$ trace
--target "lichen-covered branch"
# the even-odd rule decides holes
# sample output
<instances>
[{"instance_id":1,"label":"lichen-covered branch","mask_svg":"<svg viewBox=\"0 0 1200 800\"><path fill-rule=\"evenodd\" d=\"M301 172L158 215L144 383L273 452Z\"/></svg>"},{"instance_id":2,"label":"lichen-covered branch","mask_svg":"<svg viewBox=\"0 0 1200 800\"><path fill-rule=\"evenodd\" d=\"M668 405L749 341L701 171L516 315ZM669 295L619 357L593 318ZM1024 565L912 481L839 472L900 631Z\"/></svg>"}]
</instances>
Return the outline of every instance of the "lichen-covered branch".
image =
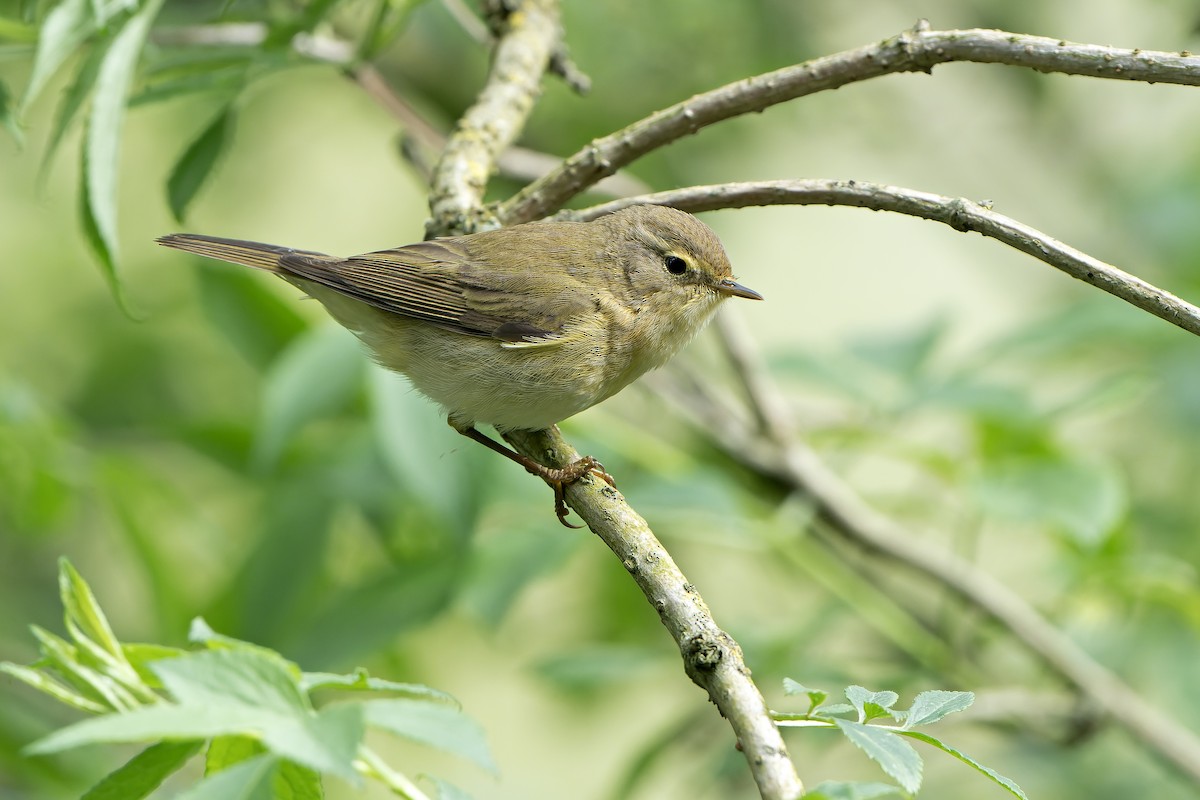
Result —
<instances>
[{"instance_id":1,"label":"lichen-covered branch","mask_svg":"<svg viewBox=\"0 0 1200 800\"><path fill-rule=\"evenodd\" d=\"M1123 80L1200 86L1200 55L1116 48L983 29L931 31L924 21L914 29L878 43L816 59L738 81L680 102L593 142L565 161L560 169L535 182L498 206L497 215L504 224L515 224L540 218L553 212L596 181L649 152L716 122L800 97L889 74L916 71L928 72L938 64L957 61L1008 64L1042 71Z\"/></svg>"},{"instance_id":2,"label":"lichen-covered branch","mask_svg":"<svg viewBox=\"0 0 1200 800\"><path fill-rule=\"evenodd\" d=\"M680 649L688 676L707 693L731 726L764 800L798 799L804 789L761 694L751 678L738 644L718 627L703 599L688 581L646 523L616 490L599 480L585 479L566 488L567 502L616 555L656 611ZM545 431L508 433L505 438L520 452L552 467L563 467L580 457L555 428Z\"/></svg>"},{"instance_id":3,"label":"lichen-covered branch","mask_svg":"<svg viewBox=\"0 0 1200 800\"><path fill-rule=\"evenodd\" d=\"M505 18L505 29L497 40L487 81L475 102L459 119L433 175L430 197L431 220L427 227L428 236L469 233L495 224L485 218L482 200L489 179L495 170L498 155L516 140L540 92L540 84L560 36L557 0L525 0Z\"/></svg>"},{"instance_id":4,"label":"lichen-covered branch","mask_svg":"<svg viewBox=\"0 0 1200 800\"><path fill-rule=\"evenodd\" d=\"M1029 226L992 210L986 205L961 198L940 195L899 187L849 180L810 179L732 183L692 187L621 199L578 211L562 212L559 217L590 220L631 204L648 203L667 205L691 212L765 205L811 205L850 206L901 213L939 222L961 232L976 232L997 240L1196 335L1200 335L1200 308L1131 274L1069 246Z\"/></svg>"}]
</instances>

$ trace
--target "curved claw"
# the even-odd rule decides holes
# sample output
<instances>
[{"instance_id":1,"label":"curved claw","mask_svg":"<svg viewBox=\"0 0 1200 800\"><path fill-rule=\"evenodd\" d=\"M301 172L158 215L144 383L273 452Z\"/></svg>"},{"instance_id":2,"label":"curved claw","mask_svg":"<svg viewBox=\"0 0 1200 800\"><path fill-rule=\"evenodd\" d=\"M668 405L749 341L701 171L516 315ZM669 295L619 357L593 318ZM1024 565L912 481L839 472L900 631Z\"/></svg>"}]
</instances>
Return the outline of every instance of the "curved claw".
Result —
<instances>
[{"instance_id":1,"label":"curved claw","mask_svg":"<svg viewBox=\"0 0 1200 800\"><path fill-rule=\"evenodd\" d=\"M555 512L561 524L569 528L578 529L583 526L574 525L566 521L569 511L565 503L565 487L590 474L599 478L615 488L615 481L611 475L604 470L603 465L591 456L585 456L561 469L543 468L544 472L537 472L555 491Z\"/></svg>"}]
</instances>

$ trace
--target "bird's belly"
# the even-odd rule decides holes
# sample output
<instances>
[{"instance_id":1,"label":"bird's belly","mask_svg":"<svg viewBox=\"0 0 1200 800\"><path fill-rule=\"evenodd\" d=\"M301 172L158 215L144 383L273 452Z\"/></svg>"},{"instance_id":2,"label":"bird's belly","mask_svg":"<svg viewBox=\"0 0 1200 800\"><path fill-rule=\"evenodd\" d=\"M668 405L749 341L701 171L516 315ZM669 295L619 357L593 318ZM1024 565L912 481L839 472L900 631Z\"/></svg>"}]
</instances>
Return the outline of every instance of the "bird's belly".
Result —
<instances>
[{"instance_id":1,"label":"bird's belly","mask_svg":"<svg viewBox=\"0 0 1200 800\"><path fill-rule=\"evenodd\" d=\"M605 376L614 374L603 338L592 339L581 337L555 344L524 348L506 348L497 340L457 333L383 313L375 320L384 324L363 326L356 332L381 364L407 376L417 390L444 407L455 424L484 423L502 430L545 428L588 408L616 391Z\"/></svg>"}]
</instances>

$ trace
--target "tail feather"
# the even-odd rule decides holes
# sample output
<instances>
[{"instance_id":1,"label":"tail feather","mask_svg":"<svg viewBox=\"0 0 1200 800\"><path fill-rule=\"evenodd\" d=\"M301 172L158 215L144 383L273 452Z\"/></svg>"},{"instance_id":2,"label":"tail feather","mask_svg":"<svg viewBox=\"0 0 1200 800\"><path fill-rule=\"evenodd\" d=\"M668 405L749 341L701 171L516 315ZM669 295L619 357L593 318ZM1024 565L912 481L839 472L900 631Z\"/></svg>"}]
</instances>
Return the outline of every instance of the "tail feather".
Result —
<instances>
[{"instance_id":1,"label":"tail feather","mask_svg":"<svg viewBox=\"0 0 1200 800\"><path fill-rule=\"evenodd\" d=\"M163 236L156 240L158 244L168 247L215 259L278 273L280 258L286 255L295 254L324 259L331 258L321 253L302 251L263 243L193 234L180 233Z\"/></svg>"}]
</instances>

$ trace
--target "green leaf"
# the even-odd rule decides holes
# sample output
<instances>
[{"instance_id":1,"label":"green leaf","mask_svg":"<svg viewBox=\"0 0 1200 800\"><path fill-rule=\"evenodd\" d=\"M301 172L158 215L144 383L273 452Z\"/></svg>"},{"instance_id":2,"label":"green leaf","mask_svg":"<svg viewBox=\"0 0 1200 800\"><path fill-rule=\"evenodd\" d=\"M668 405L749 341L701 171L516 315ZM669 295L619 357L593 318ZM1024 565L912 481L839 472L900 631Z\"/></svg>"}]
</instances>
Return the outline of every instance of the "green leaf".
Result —
<instances>
[{"instance_id":1,"label":"green leaf","mask_svg":"<svg viewBox=\"0 0 1200 800\"><path fill-rule=\"evenodd\" d=\"M871 758L909 794L915 794L920 788L922 777L923 761L913 748L897 736L896 732L877 726L841 719L833 719L834 722L847 738Z\"/></svg>"},{"instance_id":2,"label":"green leaf","mask_svg":"<svg viewBox=\"0 0 1200 800\"><path fill-rule=\"evenodd\" d=\"M188 206L213 170L223 152L233 129L235 114L232 103L227 103L184 152L176 163L168 179L167 186L169 205L176 220L182 222Z\"/></svg>"},{"instance_id":3,"label":"green leaf","mask_svg":"<svg viewBox=\"0 0 1200 800\"><path fill-rule=\"evenodd\" d=\"M255 448L255 460L261 466L274 465L291 438L307 423L345 408L360 388L366 360L354 337L342 327L330 324L307 333L288 348L267 376L261 415L261 422Z\"/></svg>"},{"instance_id":4,"label":"green leaf","mask_svg":"<svg viewBox=\"0 0 1200 800\"><path fill-rule=\"evenodd\" d=\"M62 96L57 108L40 166L40 180L44 181L55 154L71 124L89 96L96 82L101 64L107 49L107 42L96 42L92 46L70 85Z\"/></svg>"},{"instance_id":5,"label":"green leaf","mask_svg":"<svg viewBox=\"0 0 1200 800\"><path fill-rule=\"evenodd\" d=\"M207 319L251 365L261 370L267 368L307 327L306 321L295 309L267 285L270 279L239 266L210 263L196 269L200 292L200 302Z\"/></svg>"},{"instance_id":6,"label":"green leaf","mask_svg":"<svg viewBox=\"0 0 1200 800\"><path fill-rule=\"evenodd\" d=\"M1117 470L1108 463L1076 460L1063 457L1013 458L991 463L973 483L972 489L984 511L1010 520L1053 525L1078 545L1091 549L1101 546L1117 528L1127 513L1129 501L1124 481Z\"/></svg>"},{"instance_id":7,"label":"green leaf","mask_svg":"<svg viewBox=\"0 0 1200 800\"><path fill-rule=\"evenodd\" d=\"M123 662L124 658L121 644L114 633L89 586L65 557L59 560L59 584L60 598L64 608L64 615L68 628L76 626L80 632L98 644L106 652Z\"/></svg>"},{"instance_id":8,"label":"green leaf","mask_svg":"<svg viewBox=\"0 0 1200 800\"><path fill-rule=\"evenodd\" d=\"M283 657L269 657L258 651L222 649L197 652L184 657L166 660L152 665L151 670L159 676L164 688L176 702L182 705L236 704L291 715L311 711L311 704L299 688Z\"/></svg>"},{"instance_id":9,"label":"green leaf","mask_svg":"<svg viewBox=\"0 0 1200 800\"><path fill-rule=\"evenodd\" d=\"M974 693L954 691L934 690L919 693L904 718L904 727L909 728L938 721L949 714L962 711L971 706L975 698Z\"/></svg>"},{"instance_id":10,"label":"green leaf","mask_svg":"<svg viewBox=\"0 0 1200 800\"><path fill-rule=\"evenodd\" d=\"M139 800L149 795L169 776L181 768L203 745L203 741L183 741L179 742L162 742L150 746L135 756L119 768L102 779L82 796L81 800Z\"/></svg>"},{"instance_id":11,"label":"green leaf","mask_svg":"<svg viewBox=\"0 0 1200 800\"><path fill-rule=\"evenodd\" d=\"M871 719L887 716L893 718L898 718L897 712L891 711L892 707L899 699L897 694L891 691L873 692L857 685L851 685L845 689L845 696L859 713L859 722L865 722Z\"/></svg>"},{"instance_id":12,"label":"green leaf","mask_svg":"<svg viewBox=\"0 0 1200 800\"><path fill-rule=\"evenodd\" d=\"M61 684L42 672L32 668L7 662L0 662L0 673L4 673L49 696L71 707L90 713L103 713L109 711L109 707L86 697L82 694Z\"/></svg>"},{"instance_id":13,"label":"green leaf","mask_svg":"<svg viewBox=\"0 0 1200 800\"><path fill-rule=\"evenodd\" d=\"M880 797L899 796L903 794L899 788L886 784L876 783L830 781L824 781L802 796L807 800L875 800Z\"/></svg>"},{"instance_id":14,"label":"green leaf","mask_svg":"<svg viewBox=\"0 0 1200 800\"><path fill-rule=\"evenodd\" d=\"M365 669L360 668L353 674L337 674L321 672L306 672L301 676L300 689L307 694L319 690L341 690L403 694L415 699L443 701L458 706L457 701L449 694L420 684L402 683L370 676Z\"/></svg>"},{"instance_id":15,"label":"green leaf","mask_svg":"<svg viewBox=\"0 0 1200 800\"><path fill-rule=\"evenodd\" d=\"M274 800L320 800L324 797L323 784L319 773L288 760L279 762L273 785Z\"/></svg>"},{"instance_id":16,"label":"green leaf","mask_svg":"<svg viewBox=\"0 0 1200 800\"><path fill-rule=\"evenodd\" d=\"M543 529L507 530L503 536L487 537L477 541L471 552L469 575L464 584L463 599L475 613L493 628L497 627L522 590L540 575L551 573L577 551L582 542L581 537L547 537Z\"/></svg>"},{"instance_id":17,"label":"green leaf","mask_svg":"<svg viewBox=\"0 0 1200 800\"><path fill-rule=\"evenodd\" d=\"M156 688L161 688L157 675L152 672L148 665L156 661L188 655L188 651L179 648L147 643L122 643L122 650L125 660L130 664L137 674L146 685Z\"/></svg>"},{"instance_id":18,"label":"green leaf","mask_svg":"<svg viewBox=\"0 0 1200 800\"><path fill-rule=\"evenodd\" d=\"M0 80L0 122L9 132L19 146L24 147L24 133L17 119L12 97L6 84Z\"/></svg>"},{"instance_id":19,"label":"green leaf","mask_svg":"<svg viewBox=\"0 0 1200 800\"><path fill-rule=\"evenodd\" d=\"M126 709L135 707L139 704L120 686L103 674L80 662L78 648L61 638L37 626L32 626L31 631L38 640L46 665L56 671L72 686L90 699L101 702L111 709Z\"/></svg>"},{"instance_id":20,"label":"green leaf","mask_svg":"<svg viewBox=\"0 0 1200 800\"><path fill-rule=\"evenodd\" d=\"M472 796L468 793L455 785L444 780L431 776L426 776L427 779L433 783L436 788L438 800L472 800Z\"/></svg>"},{"instance_id":21,"label":"green leaf","mask_svg":"<svg viewBox=\"0 0 1200 800\"><path fill-rule=\"evenodd\" d=\"M85 234L100 260L106 278L115 289L118 282L116 277L118 168L121 132L127 99L139 57L152 23L161 7L164 0L147 0L144 6L126 22L106 52L99 68L84 143L83 177L84 181Z\"/></svg>"},{"instance_id":22,"label":"green leaf","mask_svg":"<svg viewBox=\"0 0 1200 800\"><path fill-rule=\"evenodd\" d=\"M209 775L250 759L267 752L265 748L256 738L246 736L219 736L213 738L210 742L205 754L205 775Z\"/></svg>"},{"instance_id":23,"label":"green leaf","mask_svg":"<svg viewBox=\"0 0 1200 800\"><path fill-rule=\"evenodd\" d=\"M275 800L274 783L278 761L269 755L262 755L237 764L229 768L208 776L189 789L177 795L176 800Z\"/></svg>"},{"instance_id":24,"label":"green leaf","mask_svg":"<svg viewBox=\"0 0 1200 800\"><path fill-rule=\"evenodd\" d=\"M45 754L90 744L139 742L163 740L186 740L205 739L223 735L237 735L279 726L279 720L258 709L234 705L214 705L203 707L191 707L163 704L87 719L60 729L29 745L25 752L32 754Z\"/></svg>"},{"instance_id":25,"label":"green leaf","mask_svg":"<svg viewBox=\"0 0 1200 800\"><path fill-rule=\"evenodd\" d=\"M94 29L94 25L87 0L64 0L49 12L41 26L34 64L20 108L23 115L58 69L85 40Z\"/></svg>"},{"instance_id":26,"label":"green leaf","mask_svg":"<svg viewBox=\"0 0 1200 800\"><path fill-rule=\"evenodd\" d=\"M368 725L463 757L495 774L497 769L489 753L482 729L474 721L458 710L444 705L404 699L381 699L362 702Z\"/></svg>"},{"instance_id":27,"label":"green leaf","mask_svg":"<svg viewBox=\"0 0 1200 800\"><path fill-rule=\"evenodd\" d=\"M803 694L807 696L810 702L809 714L810 714L823 704L828 699L828 693L824 691L809 688L790 678L786 677L782 680L785 694L791 696Z\"/></svg>"},{"instance_id":28,"label":"green leaf","mask_svg":"<svg viewBox=\"0 0 1200 800\"><path fill-rule=\"evenodd\" d=\"M1021 800L1029 800L1025 794L1016 783L985 766L958 750L927 734L914 731L900 731L899 734L927 743L941 750L974 768Z\"/></svg>"}]
</instances>

